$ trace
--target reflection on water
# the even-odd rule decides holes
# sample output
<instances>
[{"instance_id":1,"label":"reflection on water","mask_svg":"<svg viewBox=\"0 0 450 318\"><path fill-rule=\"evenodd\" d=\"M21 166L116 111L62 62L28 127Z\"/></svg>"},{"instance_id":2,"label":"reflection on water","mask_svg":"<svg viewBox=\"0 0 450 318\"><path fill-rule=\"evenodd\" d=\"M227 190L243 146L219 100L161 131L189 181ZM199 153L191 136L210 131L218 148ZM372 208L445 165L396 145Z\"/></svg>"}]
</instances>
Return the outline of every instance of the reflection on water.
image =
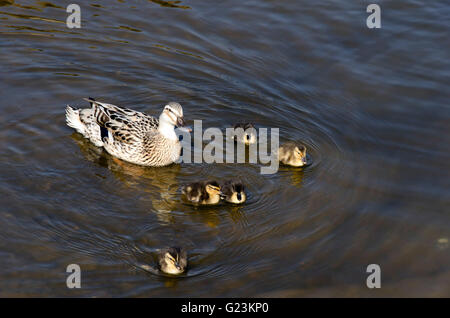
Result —
<instances>
[{"instance_id":1,"label":"reflection on water","mask_svg":"<svg viewBox=\"0 0 450 318\"><path fill-rule=\"evenodd\" d=\"M365 29L365 6L354 2L262 1L211 3L207 1L98 1L82 4L82 29L66 29L67 12L62 4L38 0L0 1L0 71L2 99L0 118L0 260L0 296L191 296L450 296L448 242L450 230L448 186L449 156L448 62L446 46L448 6L426 2L382 4L382 29ZM260 164L179 164L157 169L132 165L114 158L86 141L64 124L64 105L84 106L82 98L89 96L158 116L166 101L180 101L189 125L196 119L203 119L203 128L216 127L222 131L238 122L253 122L257 128L280 128L280 143L291 141L306 144L310 165L301 169L283 166L274 175L260 175ZM238 206L225 203L209 207L193 207L182 200L180 187L188 182L207 180L241 179L249 193L247 202ZM144 272L138 265L154 266L157 248L181 244L189 251L189 270L180 280ZM66 265L79 263L83 272L83 289L74 291L64 288ZM380 264L384 286L376 292L365 287L367 264Z\"/></svg>"},{"instance_id":2,"label":"reflection on water","mask_svg":"<svg viewBox=\"0 0 450 318\"><path fill-rule=\"evenodd\" d=\"M163 7L177 8L184 9L192 9L188 6L184 5L180 5L180 3L183 1L171 1L153 0L148 0L154 3L158 4Z\"/></svg>"},{"instance_id":3,"label":"reflection on water","mask_svg":"<svg viewBox=\"0 0 450 318\"><path fill-rule=\"evenodd\" d=\"M109 169L115 177L123 183L123 185L130 189L131 191L137 187L145 186L140 190L147 194L157 215L159 220L170 224L170 213L176 206L178 199L178 195L176 192L177 183L176 178L180 170L180 165L172 165L168 167L156 168L143 167L125 162L109 155L101 148L96 147L87 140L78 134L74 133L73 138L78 144L81 151L87 159L99 165Z\"/></svg>"},{"instance_id":4,"label":"reflection on water","mask_svg":"<svg viewBox=\"0 0 450 318\"><path fill-rule=\"evenodd\" d=\"M6 15L11 17L23 19L38 20L47 22L60 23L65 23L64 21L60 21L43 17L31 15L19 14L14 14L2 11L0 11L0 14Z\"/></svg>"}]
</instances>

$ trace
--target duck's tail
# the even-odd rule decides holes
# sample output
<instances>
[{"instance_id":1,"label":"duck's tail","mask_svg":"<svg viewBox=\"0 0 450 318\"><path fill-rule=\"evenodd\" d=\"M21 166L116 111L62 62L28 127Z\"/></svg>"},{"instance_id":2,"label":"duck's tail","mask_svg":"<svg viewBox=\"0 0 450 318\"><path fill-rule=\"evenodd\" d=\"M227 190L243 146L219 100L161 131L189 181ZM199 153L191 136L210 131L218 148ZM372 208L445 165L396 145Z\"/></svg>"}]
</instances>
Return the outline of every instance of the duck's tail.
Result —
<instances>
[{"instance_id":1,"label":"duck's tail","mask_svg":"<svg viewBox=\"0 0 450 318\"><path fill-rule=\"evenodd\" d=\"M73 128L78 132L84 135L86 126L81 122L80 117L80 111L79 109L75 110L71 106L67 105L66 110L66 122L68 126Z\"/></svg>"},{"instance_id":2,"label":"duck's tail","mask_svg":"<svg viewBox=\"0 0 450 318\"><path fill-rule=\"evenodd\" d=\"M90 97L86 98L83 98L84 100L89 102L92 108L96 105L94 104L97 104L96 100L94 98Z\"/></svg>"}]
</instances>

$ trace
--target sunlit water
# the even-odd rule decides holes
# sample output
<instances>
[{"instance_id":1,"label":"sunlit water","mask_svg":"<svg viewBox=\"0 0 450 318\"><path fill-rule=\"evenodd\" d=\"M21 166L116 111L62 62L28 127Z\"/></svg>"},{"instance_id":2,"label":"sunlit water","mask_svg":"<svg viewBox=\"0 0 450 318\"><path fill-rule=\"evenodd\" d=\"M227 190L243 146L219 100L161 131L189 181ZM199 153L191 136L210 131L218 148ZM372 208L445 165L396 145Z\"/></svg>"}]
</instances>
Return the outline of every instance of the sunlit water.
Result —
<instances>
[{"instance_id":1,"label":"sunlit water","mask_svg":"<svg viewBox=\"0 0 450 318\"><path fill-rule=\"evenodd\" d=\"M370 30L366 27L366 2L362 1L196 1L78 1L82 11L82 29L68 29L64 23L68 14L59 2L2 0L0 4L0 146L0 296L450 296L449 230L450 146L448 4L422 1L378 1L382 8L382 29ZM183 164L160 168L145 168L117 161L65 126L64 105L89 106L81 99L88 96L158 116L165 102L178 101L183 105L186 120L203 119L203 128L216 127L223 129L241 121L251 121L258 127L279 127L281 142L290 140L306 144L313 164L303 169L283 167L274 175L261 175L259 164ZM249 198L243 206L220 205L212 208L195 208L182 202L179 186L191 181L239 177L247 186ZM180 244L188 249L190 266L187 274L175 279L153 275L136 268L136 264L153 264L157 248ZM73 263L82 266L82 289L72 291L66 287L66 266ZM366 286L367 264L379 264L382 271L382 289L370 291Z\"/></svg>"}]
</instances>

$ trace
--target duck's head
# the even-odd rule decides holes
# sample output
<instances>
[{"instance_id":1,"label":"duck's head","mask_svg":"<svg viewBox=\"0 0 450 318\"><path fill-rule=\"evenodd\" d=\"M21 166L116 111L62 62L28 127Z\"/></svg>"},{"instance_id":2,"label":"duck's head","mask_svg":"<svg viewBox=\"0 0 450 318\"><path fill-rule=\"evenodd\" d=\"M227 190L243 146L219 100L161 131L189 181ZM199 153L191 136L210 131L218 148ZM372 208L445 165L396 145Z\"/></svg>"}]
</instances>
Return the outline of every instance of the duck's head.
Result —
<instances>
[{"instance_id":1,"label":"duck's head","mask_svg":"<svg viewBox=\"0 0 450 318\"><path fill-rule=\"evenodd\" d=\"M201 197L201 185L198 183L194 183L196 184L190 184L186 185L183 189L183 192L188 200L192 202L197 203L200 201Z\"/></svg>"},{"instance_id":2,"label":"duck's head","mask_svg":"<svg viewBox=\"0 0 450 318\"><path fill-rule=\"evenodd\" d=\"M239 123L234 126L234 129L241 128L245 131L244 132L243 135L239 134L235 137L235 141L236 140L243 143L247 145L253 144L257 142L257 136L255 127L250 123Z\"/></svg>"},{"instance_id":3,"label":"duck's head","mask_svg":"<svg viewBox=\"0 0 450 318\"><path fill-rule=\"evenodd\" d=\"M302 166L307 164L306 151L306 147L302 145L298 145L294 150L295 152L295 156L296 160L299 164L299 166Z\"/></svg>"},{"instance_id":4,"label":"duck's head","mask_svg":"<svg viewBox=\"0 0 450 318\"><path fill-rule=\"evenodd\" d=\"M160 270L165 273L169 274L176 275L183 273L186 269L187 265L187 254L185 250L179 247L170 247L162 250L159 256L159 262Z\"/></svg>"},{"instance_id":5,"label":"duck's head","mask_svg":"<svg viewBox=\"0 0 450 318\"><path fill-rule=\"evenodd\" d=\"M161 123L164 123L169 124L173 126L180 127L185 127L186 123L185 123L183 114L183 110L180 104L176 102L169 102L164 108L162 113L161 114L159 119Z\"/></svg>"},{"instance_id":6,"label":"duck's head","mask_svg":"<svg viewBox=\"0 0 450 318\"><path fill-rule=\"evenodd\" d=\"M208 193L210 197L219 196L221 195L221 190L219 184L215 181L208 181L205 186L205 191Z\"/></svg>"},{"instance_id":7,"label":"duck's head","mask_svg":"<svg viewBox=\"0 0 450 318\"><path fill-rule=\"evenodd\" d=\"M223 190L224 194L224 197L226 201L231 203L238 204L244 203L246 200L246 196L245 189L244 185L240 182L233 182L225 186L228 188Z\"/></svg>"},{"instance_id":8,"label":"duck's head","mask_svg":"<svg viewBox=\"0 0 450 318\"><path fill-rule=\"evenodd\" d=\"M306 151L306 147L302 145L297 145L293 143L286 143L285 145L281 146L279 150L280 160L285 164L297 167L299 167L303 166L307 164Z\"/></svg>"}]
</instances>

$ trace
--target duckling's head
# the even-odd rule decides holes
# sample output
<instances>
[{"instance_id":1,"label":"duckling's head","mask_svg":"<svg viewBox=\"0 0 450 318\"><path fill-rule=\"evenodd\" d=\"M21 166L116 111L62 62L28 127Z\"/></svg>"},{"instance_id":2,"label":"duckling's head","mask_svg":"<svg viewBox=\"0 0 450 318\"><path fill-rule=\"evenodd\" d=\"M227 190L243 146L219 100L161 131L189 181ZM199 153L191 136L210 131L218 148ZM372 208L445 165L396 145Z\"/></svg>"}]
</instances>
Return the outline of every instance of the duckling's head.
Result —
<instances>
[{"instance_id":1,"label":"duckling's head","mask_svg":"<svg viewBox=\"0 0 450 318\"><path fill-rule=\"evenodd\" d=\"M235 136L235 140L243 143L247 145L253 144L257 142L257 136L255 127L250 123L237 123L234 127L235 131L238 128L242 128L244 131L243 135L239 134Z\"/></svg>"},{"instance_id":2,"label":"duckling's head","mask_svg":"<svg viewBox=\"0 0 450 318\"><path fill-rule=\"evenodd\" d=\"M246 196L245 189L244 185L240 182L233 182L224 186L223 193L223 195L226 201L231 203L238 204L244 203L246 200Z\"/></svg>"},{"instance_id":3,"label":"duckling's head","mask_svg":"<svg viewBox=\"0 0 450 318\"><path fill-rule=\"evenodd\" d=\"M297 167L299 167L303 166L307 164L306 151L306 147L302 145L298 145L291 143L287 143L280 147L279 152L279 159L285 164Z\"/></svg>"},{"instance_id":4,"label":"duckling's head","mask_svg":"<svg viewBox=\"0 0 450 318\"><path fill-rule=\"evenodd\" d=\"M176 102L169 102L164 108L159 118L160 123L167 124L178 127L183 127L186 125L184 120L183 111L183 110L180 104Z\"/></svg>"},{"instance_id":5,"label":"duckling's head","mask_svg":"<svg viewBox=\"0 0 450 318\"><path fill-rule=\"evenodd\" d=\"M296 148L295 150L297 161L301 162L301 164L302 166L307 164L306 151L306 147L302 145L301 145L297 147Z\"/></svg>"},{"instance_id":6,"label":"duckling's head","mask_svg":"<svg viewBox=\"0 0 450 318\"><path fill-rule=\"evenodd\" d=\"M185 250L179 247L169 247L161 250L158 258L160 270L165 273L169 274L176 275L183 273L186 269L187 265L187 254Z\"/></svg>"},{"instance_id":7,"label":"duckling's head","mask_svg":"<svg viewBox=\"0 0 450 318\"><path fill-rule=\"evenodd\" d=\"M221 190L219 184L215 181L208 181L205 186L205 191L208 193L210 197L220 196L221 192Z\"/></svg>"},{"instance_id":8,"label":"duckling's head","mask_svg":"<svg viewBox=\"0 0 450 318\"><path fill-rule=\"evenodd\" d=\"M187 199L188 200L194 203L199 203L201 199L202 191L202 187L200 183L193 183L185 186L182 191L185 195Z\"/></svg>"}]
</instances>

